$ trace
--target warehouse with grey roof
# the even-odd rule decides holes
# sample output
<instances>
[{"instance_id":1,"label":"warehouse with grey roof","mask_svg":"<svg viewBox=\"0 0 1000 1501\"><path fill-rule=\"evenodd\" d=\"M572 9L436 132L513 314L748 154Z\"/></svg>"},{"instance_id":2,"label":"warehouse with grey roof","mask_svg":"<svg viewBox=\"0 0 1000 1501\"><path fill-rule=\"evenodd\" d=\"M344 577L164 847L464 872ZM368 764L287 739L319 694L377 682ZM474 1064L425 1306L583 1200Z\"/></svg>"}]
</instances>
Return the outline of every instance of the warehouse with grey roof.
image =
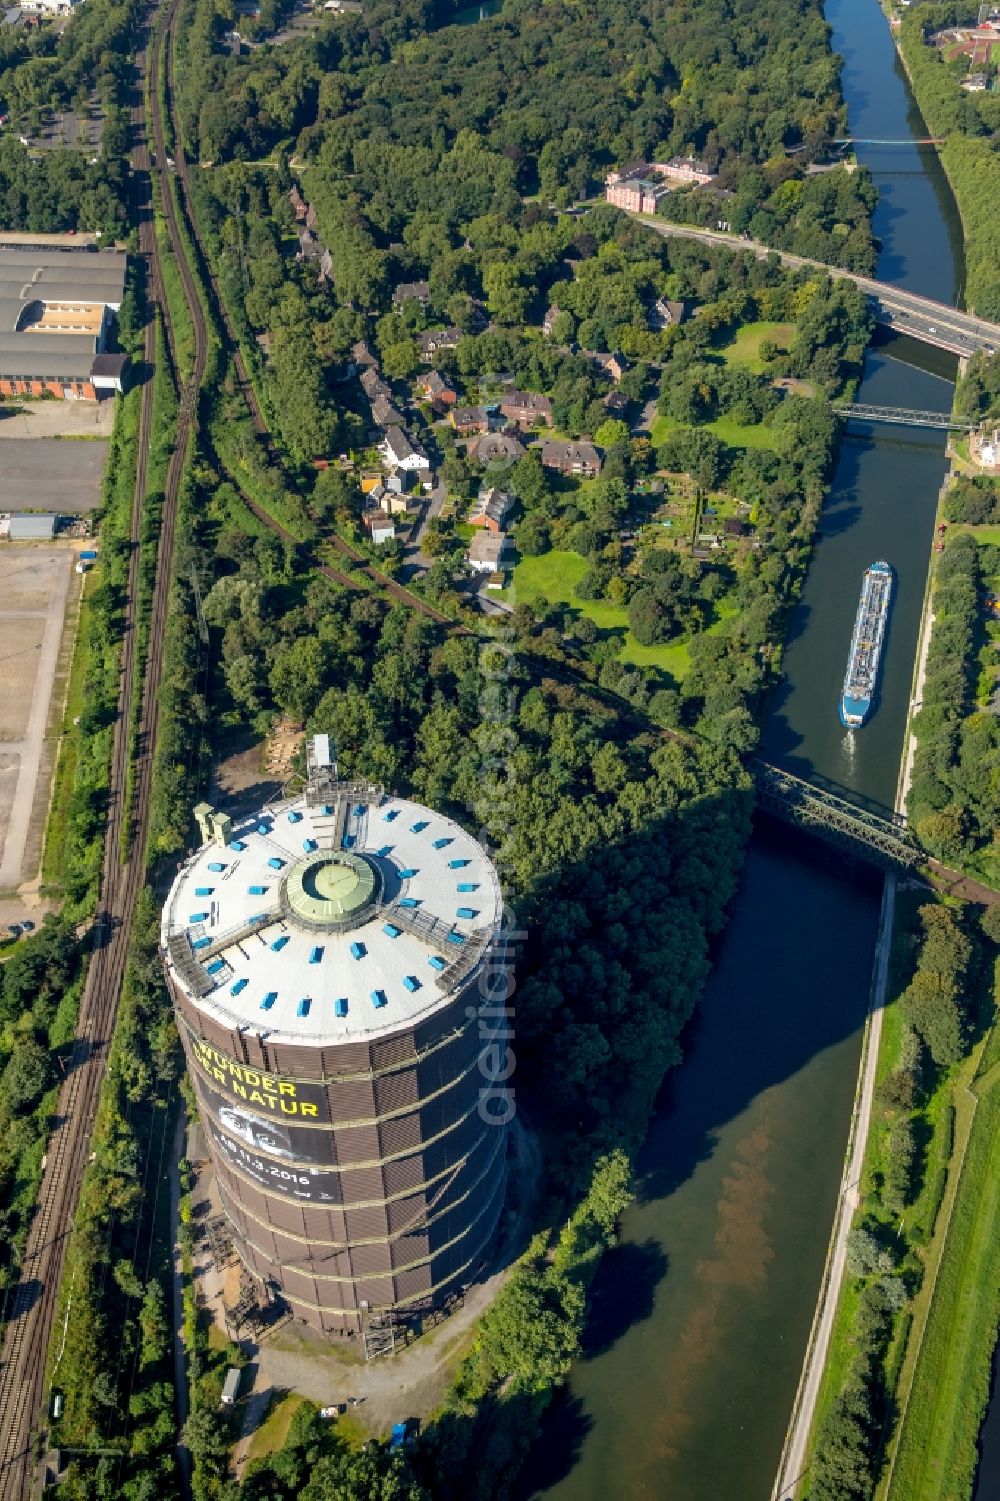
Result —
<instances>
[{"instance_id":1,"label":"warehouse with grey roof","mask_svg":"<svg viewBox=\"0 0 1000 1501\"><path fill-rule=\"evenodd\" d=\"M0 245L0 397L22 395L94 400L123 389L128 357L108 350L116 315L124 295L127 260L125 253L117 250L70 249L60 245Z\"/></svg>"}]
</instances>

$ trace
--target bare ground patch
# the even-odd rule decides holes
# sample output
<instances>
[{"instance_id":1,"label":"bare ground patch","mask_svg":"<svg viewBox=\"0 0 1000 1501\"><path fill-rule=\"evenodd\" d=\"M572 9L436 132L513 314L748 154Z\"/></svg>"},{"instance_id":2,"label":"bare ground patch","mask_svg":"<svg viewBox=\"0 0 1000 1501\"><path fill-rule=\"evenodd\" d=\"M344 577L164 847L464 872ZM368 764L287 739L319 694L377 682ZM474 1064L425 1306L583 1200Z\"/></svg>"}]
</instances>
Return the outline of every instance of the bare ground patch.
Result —
<instances>
[{"instance_id":1,"label":"bare ground patch","mask_svg":"<svg viewBox=\"0 0 1000 1501\"><path fill-rule=\"evenodd\" d=\"M0 608L0 742L22 740L26 732L31 709L38 658L45 626L45 618L10 615Z\"/></svg>"}]
</instances>

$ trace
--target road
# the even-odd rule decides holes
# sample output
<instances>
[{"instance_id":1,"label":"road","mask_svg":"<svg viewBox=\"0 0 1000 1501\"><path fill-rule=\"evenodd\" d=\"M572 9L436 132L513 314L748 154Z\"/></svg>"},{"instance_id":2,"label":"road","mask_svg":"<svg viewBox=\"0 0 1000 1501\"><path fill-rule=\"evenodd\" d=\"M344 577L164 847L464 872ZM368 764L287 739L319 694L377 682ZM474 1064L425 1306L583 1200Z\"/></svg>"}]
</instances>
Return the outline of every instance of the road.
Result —
<instances>
[{"instance_id":1,"label":"road","mask_svg":"<svg viewBox=\"0 0 1000 1501\"><path fill-rule=\"evenodd\" d=\"M981 350L991 354L1000 348L1000 325L877 280L772 248L736 235L672 223L661 218L635 216L664 238L682 238L753 254L761 260L773 255L789 269L819 269L834 278L851 280L873 300L878 321L912 337L964 357Z\"/></svg>"},{"instance_id":2,"label":"road","mask_svg":"<svg viewBox=\"0 0 1000 1501\"><path fill-rule=\"evenodd\" d=\"M884 884L878 943L864 1047L864 1058L856 1096L847 1157L825 1273L791 1420L771 1501L793 1501L805 1474L808 1446L846 1265L847 1238L860 1200L859 1187L869 1131L886 995L897 877L888 873Z\"/></svg>"}]
</instances>

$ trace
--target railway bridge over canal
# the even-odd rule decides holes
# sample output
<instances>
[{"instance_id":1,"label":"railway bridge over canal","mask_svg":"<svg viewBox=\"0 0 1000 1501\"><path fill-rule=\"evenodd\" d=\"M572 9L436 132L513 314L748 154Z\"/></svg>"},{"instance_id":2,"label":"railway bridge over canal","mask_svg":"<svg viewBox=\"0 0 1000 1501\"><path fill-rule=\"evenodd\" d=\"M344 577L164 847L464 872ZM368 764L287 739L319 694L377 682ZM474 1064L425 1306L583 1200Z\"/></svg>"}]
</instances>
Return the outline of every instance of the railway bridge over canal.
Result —
<instances>
[{"instance_id":1,"label":"railway bridge over canal","mask_svg":"<svg viewBox=\"0 0 1000 1501\"><path fill-rule=\"evenodd\" d=\"M804 829L849 852L887 869L897 870L912 869L925 861L925 857L902 819L859 802L852 801L831 790L805 780L764 760L754 759L751 767L756 779L758 802L763 809L793 826Z\"/></svg>"}]
</instances>

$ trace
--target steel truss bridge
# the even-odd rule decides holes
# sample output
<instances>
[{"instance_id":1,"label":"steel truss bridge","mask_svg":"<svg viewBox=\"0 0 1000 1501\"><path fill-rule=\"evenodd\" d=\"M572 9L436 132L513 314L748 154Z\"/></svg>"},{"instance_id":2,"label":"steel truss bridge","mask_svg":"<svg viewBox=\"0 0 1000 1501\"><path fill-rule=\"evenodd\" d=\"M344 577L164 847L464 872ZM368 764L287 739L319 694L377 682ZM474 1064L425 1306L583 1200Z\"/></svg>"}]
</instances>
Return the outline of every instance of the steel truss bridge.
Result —
<instances>
[{"instance_id":1,"label":"steel truss bridge","mask_svg":"<svg viewBox=\"0 0 1000 1501\"><path fill-rule=\"evenodd\" d=\"M854 418L865 421L953 431L974 431L977 424L964 422L942 412L876 405L865 403L844 403L833 408L835 415L845 418Z\"/></svg>"},{"instance_id":2,"label":"steel truss bridge","mask_svg":"<svg viewBox=\"0 0 1000 1501\"><path fill-rule=\"evenodd\" d=\"M750 765L756 779L758 804L763 809L787 823L815 834L836 846L885 869L910 869L921 863L923 856L905 822L891 815L849 800L827 789L818 786L763 760L755 759Z\"/></svg>"}]
</instances>

